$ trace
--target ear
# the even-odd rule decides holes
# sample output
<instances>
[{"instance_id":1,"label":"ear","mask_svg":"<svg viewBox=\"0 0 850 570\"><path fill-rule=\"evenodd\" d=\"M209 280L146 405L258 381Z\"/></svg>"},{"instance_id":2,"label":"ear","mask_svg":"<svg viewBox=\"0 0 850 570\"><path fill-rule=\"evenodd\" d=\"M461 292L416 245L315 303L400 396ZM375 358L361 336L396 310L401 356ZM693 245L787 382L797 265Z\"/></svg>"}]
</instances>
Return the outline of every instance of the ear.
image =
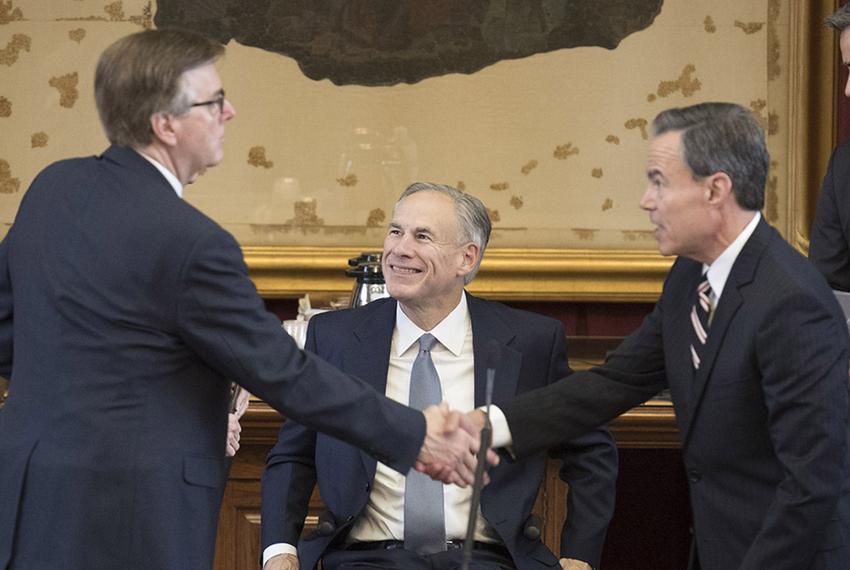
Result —
<instances>
[{"instance_id":1,"label":"ear","mask_svg":"<svg viewBox=\"0 0 850 570\"><path fill-rule=\"evenodd\" d=\"M170 147L175 146L177 141L176 125L175 118L171 115L159 112L151 115L150 122L154 138L163 144Z\"/></svg>"},{"instance_id":2,"label":"ear","mask_svg":"<svg viewBox=\"0 0 850 570\"><path fill-rule=\"evenodd\" d=\"M724 172L718 172L713 174L706 179L706 189L708 193L708 201L712 204L718 204L729 198L734 199L732 188L732 182L730 177Z\"/></svg>"},{"instance_id":3,"label":"ear","mask_svg":"<svg viewBox=\"0 0 850 570\"><path fill-rule=\"evenodd\" d=\"M460 255L462 256L460 265L458 269L458 276L465 276L473 270L480 254L480 248L473 242L469 242L461 247Z\"/></svg>"}]
</instances>

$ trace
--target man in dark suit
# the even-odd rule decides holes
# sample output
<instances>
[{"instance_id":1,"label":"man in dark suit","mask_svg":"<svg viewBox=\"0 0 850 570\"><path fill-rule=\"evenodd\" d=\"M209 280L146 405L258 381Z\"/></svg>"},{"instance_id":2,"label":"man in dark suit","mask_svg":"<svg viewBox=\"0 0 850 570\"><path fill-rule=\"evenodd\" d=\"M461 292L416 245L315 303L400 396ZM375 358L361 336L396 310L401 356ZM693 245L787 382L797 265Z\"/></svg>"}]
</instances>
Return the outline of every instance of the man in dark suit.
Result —
<instances>
[{"instance_id":1,"label":"man in dark suit","mask_svg":"<svg viewBox=\"0 0 850 570\"><path fill-rule=\"evenodd\" d=\"M184 185L221 160L225 124L235 115L214 65L224 48L198 35L182 31L150 30L127 36L109 47L100 58L94 80L98 111L112 145L102 156L56 162L34 180L0 249L0 372L10 377L9 397L0 415L0 568L93 570L122 568L183 570L211 567L217 518L226 477L224 449L230 378L293 418L360 447L404 473L418 460L449 480L470 481L474 438L455 428L459 420L437 407L421 412L393 403L368 385L297 349L262 303L248 277L238 243L219 226L180 198Z\"/></svg>"},{"instance_id":2,"label":"man in dark suit","mask_svg":"<svg viewBox=\"0 0 850 570\"><path fill-rule=\"evenodd\" d=\"M703 570L842 570L850 560L850 478L848 474L848 333L839 306L823 278L761 218L768 159L763 133L748 110L733 104L709 103L665 111L655 118L647 168L649 184L640 204L650 215L661 254L677 256L655 308L639 328L598 368L574 375L540 390L527 393L501 406L509 425L513 453L519 458L538 453L615 417L667 387L671 390L689 481L698 562Z\"/></svg>"},{"instance_id":3,"label":"man in dark suit","mask_svg":"<svg viewBox=\"0 0 850 570\"><path fill-rule=\"evenodd\" d=\"M833 289L850 292L850 141L846 141L834 150L829 162L827 172L824 178L811 231L809 251L809 257L815 266L825 277ZM839 45L843 66L850 66L850 4L841 7L826 20L827 25L839 32ZM844 90L845 97L850 97L850 78Z\"/></svg>"},{"instance_id":4,"label":"man in dark suit","mask_svg":"<svg viewBox=\"0 0 850 570\"><path fill-rule=\"evenodd\" d=\"M443 185L419 183L410 186L398 200L384 245L382 264L388 290L394 299L382 299L356 309L322 314L310 320L306 348L341 368L371 383L377 390L406 404L415 383L411 370L418 338L429 333L439 341L431 350L445 399L456 409L469 410L484 404L488 345L498 346L493 400L501 403L514 395L552 382L569 373L563 327L556 320L475 298L463 291L477 270L490 235L490 223L485 207L477 198ZM405 491L410 482L344 442L287 420L269 457L263 477L262 526L265 569L311 569L322 556L325 569L346 568L458 568L461 552L457 547L466 534L471 492L445 486L439 519L441 544L430 552L410 546L411 532L410 511ZM527 535L531 511L546 465L546 456L541 453L520 464L504 464L490 472L491 481L482 494L473 568L515 568L530 570L558 567L558 560L537 537ZM608 431L601 428L552 451L564 463L560 474L569 483L568 514L561 538L561 567L575 569L598 568L603 542L614 505L617 455ZM327 526L300 541L310 497L317 481L327 510L321 518Z\"/></svg>"}]
</instances>

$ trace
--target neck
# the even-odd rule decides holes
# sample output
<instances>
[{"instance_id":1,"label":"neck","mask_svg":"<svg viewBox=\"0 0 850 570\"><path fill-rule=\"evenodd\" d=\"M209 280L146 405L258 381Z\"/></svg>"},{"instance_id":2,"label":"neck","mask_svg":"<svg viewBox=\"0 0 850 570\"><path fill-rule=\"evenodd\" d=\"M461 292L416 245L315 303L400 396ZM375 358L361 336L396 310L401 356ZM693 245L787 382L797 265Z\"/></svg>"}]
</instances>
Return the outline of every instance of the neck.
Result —
<instances>
[{"instance_id":1,"label":"neck","mask_svg":"<svg viewBox=\"0 0 850 570\"><path fill-rule=\"evenodd\" d=\"M456 295L448 296L442 300L445 301L437 305L421 306L412 303L399 303L400 307L408 318L421 329L425 331L430 331L446 318L458 305L460 301L460 296L463 292L462 288Z\"/></svg>"},{"instance_id":2,"label":"neck","mask_svg":"<svg viewBox=\"0 0 850 570\"><path fill-rule=\"evenodd\" d=\"M698 260L710 265L729 247L756 215L756 211L740 209L736 207L722 217L722 223L719 232L716 234L713 246L707 254L704 259Z\"/></svg>"},{"instance_id":3,"label":"neck","mask_svg":"<svg viewBox=\"0 0 850 570\"><path fill-rule=\"evenodd\" d=\"M178 168L167 148L154 142L142 147L135 148L136 151L156 161L161 165L172 173L180 182L184 186L191 182L190 177L180 173Z\"/></svg>"}]
</instances>

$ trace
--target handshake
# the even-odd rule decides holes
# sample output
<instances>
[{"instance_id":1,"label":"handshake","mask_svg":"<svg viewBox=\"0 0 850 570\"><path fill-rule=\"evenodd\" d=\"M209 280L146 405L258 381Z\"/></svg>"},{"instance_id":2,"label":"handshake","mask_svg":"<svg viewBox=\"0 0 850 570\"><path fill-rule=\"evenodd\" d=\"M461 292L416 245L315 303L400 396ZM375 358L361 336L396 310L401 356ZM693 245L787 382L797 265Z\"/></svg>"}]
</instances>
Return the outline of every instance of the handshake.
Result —
<instances>
[{"instance_id":1,"label":"handshake","mask_svg":"<svg viewBox=\"0 0 850 570\"><path fill-rule=\"evenodd\" d=\"M450 411L448 405L444 402L438 405L432 406L423 411L426 419L426 435L415 466L417 470L426 474L436 480L465 487L474 483L478 452L481 445L481 433L484 423L484 415L479 410L465 414L455 411ZM487 450L487 463L493 467L499 463L499 457L495 452Z\"/></svg>"}]
</instances>

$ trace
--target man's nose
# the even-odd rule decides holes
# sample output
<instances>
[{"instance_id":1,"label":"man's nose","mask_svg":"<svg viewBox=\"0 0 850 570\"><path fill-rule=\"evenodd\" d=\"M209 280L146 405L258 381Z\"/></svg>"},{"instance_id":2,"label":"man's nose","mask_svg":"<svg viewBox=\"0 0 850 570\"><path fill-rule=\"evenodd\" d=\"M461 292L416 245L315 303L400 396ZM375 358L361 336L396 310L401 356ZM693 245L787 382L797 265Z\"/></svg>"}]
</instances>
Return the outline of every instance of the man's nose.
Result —
<instances>
[{"instance_id":1,"label":"man's nose","mask_svg":"<svg viewBox=\"0 0 850 570\"><path fill-rule=\"evenodd\" d=\"M235 117L236 113L235 107L233 105L229 100L225 98L222 116L225 121L228 121Z\"/></svg>"},{"instance_id":2,"label":"man's nose","mask_svg":"<svg viewBox=\"0 0 850 570\"><path fill-rule=\"evenodd\" d=\"M652 187L648 186L643 195L639 203L640 208L644 210L650 210L654 208L654 191Z\"/></svg>"}]
</instances>

